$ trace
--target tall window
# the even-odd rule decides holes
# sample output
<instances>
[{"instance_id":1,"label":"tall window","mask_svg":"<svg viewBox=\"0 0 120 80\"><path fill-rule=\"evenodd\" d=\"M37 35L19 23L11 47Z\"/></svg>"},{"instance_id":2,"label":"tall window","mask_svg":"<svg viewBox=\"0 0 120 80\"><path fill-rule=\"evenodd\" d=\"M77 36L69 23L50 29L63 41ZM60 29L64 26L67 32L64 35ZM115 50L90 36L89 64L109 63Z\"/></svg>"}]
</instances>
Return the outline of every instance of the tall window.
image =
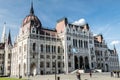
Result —
<instances>
[{"instance_id":1,"label":"tall window","mask_svg":"<svg viewBox=\"0 0 120 80\"><path fill-rule=\"evenodd\" d=\"M76 48L77 46L77 39L76 41Z\"/></svg>"},{"instance_id":2,"label":"tall window","mask_svg":"<svg viewBox=\"0 0 120 80\"><path fill-rule=\"evenodd\" d=\"M50 66L50 62L46 62L46 67L49 68Z\"/></svg>"},{"instance_id":3,"label":"tall window","mask_svg":"<svg viewBox=\"0 0 120 80\"><path fill-rule=\"evenodd\" d=\"M83 41L82 40L80 41L81 47L82 49L83 46Z\"/></svg>"},{"instance_id":4,"label":"tall window","mask_svg":"<svg viewBox=\"0 0 120 80\"><path fill-rule=\"evenodd\" d=\"M43 45L41 43L41 52L43 52Z\"/></svg>"},{"instance_id":5,"label":"tall window","mask_svg":"<svg viewBox=\"0 0 120 80\"><path fill-rule=\"evenodd\" d=\"M88 48L88 42L86 41L84 41L84 47L87 48Z\"/></svg>"},{"instance_id":6,"label":"tall window","mask_svg":"<svg viewBox=\"0 0 120 80\"><path fill-rule=\"evenodd\" d=\"M48 45L46 45L46 52L48 52Z\"/></svg>"},{"instance_id":7,"label":"tall window","mask_svg":"<svg viewBox=\"0 0 120 80\"><path fill-rule=\"evenodd\" d=\"M58 63L58 68L60 68L61 67L61 63L59 61Z\"/></svg>"},{"instance_id":8,"label":"tall window","mask_svg":"<svg viewBox=\"0 0 120 80\"><path fill-rule=\"evenodd\" d=\"M79 47L81 47L80 40L79 41Z\"/></svg>"},{"instance_id":9,"label":"tall window","mask_svg":"<svg viewBox=\"0 0 120 80\"><path fill-rule=\"evenodd\" d=\"M70 63L69 61L68 66L71 67L71 62Z\"/></svg>"},{"instance_id":10,"label":"tall window","mask_svg":"<svg viewBox=\"0 0 120 80\"><path fill-rule=\"evenodd\" d=\"M35 33L35 28L33 28L32 31L32 33Z\"/></svg>"},{"instance_id":11,"label":"tall window","mask_svg":"<svg viewBox=\"0 0 120 80\"><path fill-rule=\"evenodd\" d=\"M8 54L8 59L12 58L11 57L11 54Z\"/></svg>"},{"instance_id":12,"label":"tall window","mask_svg":"<svg viewBox=\"0 0 120 80\"><path fill-rule=\"evenodd\" d=\"M60 53L60 46L58 46L58 53Z\"/></svg>"},{"instance_id":13,"label":"tall window","mask_svg":"<svg viewBox=\"0 0 120 80\"><path fill-rule=\"evenodd\" d=\"M56 53L56 46L54 46L54 53Z\"/></svg>"},{"instance_id":14,"label":"tall window","mask_svg":"<svg viewBox=\"0 0 120 80\"><path fill-rule=\"evenodd\" d=\"M75 39L73 39L73 46L76 47L77 47L77 40Z\"/></svg>"},{"instance_id":15,"label":"tall window","mask_svg":"<svg viewBox=\"0 0 120 80\"><path fill-rule=\"evenodd\" d=\"M48 52L50 52L50 45L48 45Z\"/></svg>"},{"instance_id":16,"label":"tall window","mask_svg":"<svg viewBox=\"0 0 120 80\"><path fill-rule=\"evenodd\" d=\"M46 52L50 52L50 45L46 45Z\"/></svg>"},{"instance_id":17,"label":"tall window","mask_svg":"<svg viewBox=\"0 0 120 80\"><path fill-rule=\"evenodd\" d=\"M34 52L36 48L36 44L34 43L33 43L33 50Z\"/></svg>"},{"instance_id":18,"label":"tall window","mask_svg":"<svg viewBox=\"0 0 120 80\"><path fill-rule=\"evenodd\" d=\"M52 44L52 52L54 52L54 46Z\"/></svg>"},{"instance_id":19,"label":"tall window","mask_svg":"<svg viewBox=\"0 0 120 80\"><path fill-rule=\"evenodd\" d=\"M75 39L73 39L73 45L75 48Z\"/></svg>"},{"instance_id":20,"label":"tall window","mask_svg":"<svg viewBox=\"0 0 120 80\"><path fill-rule=\"evenodd\" d=\"M43 68L44 66L44 62L40 62L40 67Z\"/></svg>"}]
</instances>

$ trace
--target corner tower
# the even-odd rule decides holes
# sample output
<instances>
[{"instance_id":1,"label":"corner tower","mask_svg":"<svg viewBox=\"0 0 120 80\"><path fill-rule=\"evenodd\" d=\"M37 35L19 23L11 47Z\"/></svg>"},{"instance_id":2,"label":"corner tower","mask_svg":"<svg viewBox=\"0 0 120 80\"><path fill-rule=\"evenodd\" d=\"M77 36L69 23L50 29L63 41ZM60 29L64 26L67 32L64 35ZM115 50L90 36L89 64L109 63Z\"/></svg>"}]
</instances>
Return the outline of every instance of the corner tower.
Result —
<instances>
[{"instance_id":1,"label":"corner tower","mask_svg":"<svg viewBox=\"0 0 120 80\"><path fill-rule=\"evenodd\" d=\"M37 16L36 16L34 12L33 3L31 3L31 6L29 15L27 15L24 19L22 23L21 32L22 34L29 33L39 34L40 33L40 29L42 26L41 22Z\"/></svg>"}]
</instances>

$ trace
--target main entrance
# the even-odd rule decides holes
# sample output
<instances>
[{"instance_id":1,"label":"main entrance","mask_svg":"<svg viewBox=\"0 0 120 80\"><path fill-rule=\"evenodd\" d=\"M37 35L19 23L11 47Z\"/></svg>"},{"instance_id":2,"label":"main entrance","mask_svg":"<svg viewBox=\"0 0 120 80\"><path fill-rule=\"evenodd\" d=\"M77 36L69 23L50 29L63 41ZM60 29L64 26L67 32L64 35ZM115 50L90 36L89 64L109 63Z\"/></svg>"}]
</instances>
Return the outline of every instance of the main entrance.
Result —
<instances>
[{"instance_id":1,"label":"main entrance","mask_svg":"<svg viewBox=\"0 0 120 80\"><path fill-rule=\"evenodd\" d=\"M83 58L81 55L79 58L80 69L84 69L84 65Z\"/></svg>"},{"instance_id":2,"label":"main entrance","mask_svg":"<svg viewBox=\"0 0 120 80\"><path fill-rule=\"evenodd\" d=\"M77 69L82 69L86 70L90 69L89 64L89 60L87 56L84 56L86 57L80 56L81 57L74 56L74 68Z\"/></svg>"},{"instance_id":3,"label":"main entrance","mask_svg":"<svg viewBox=\"0 0 120 80\"><path fill-rule=\"evenodd\" d=\"M89 66L89 61L87 55L85 58L85 69L90 69Z\"/></svg>"},{"instance_id":4,"label":"main entrance","mask_svg":"<svg viewBox=\"0 0 120 80\"><path fill-rule=\"evenodd\" d=\"M74 64L75 62L74 66L75 64L75 69L78 69L78 60L77 56L74 56Z\"/></svg>"}]
</instances>

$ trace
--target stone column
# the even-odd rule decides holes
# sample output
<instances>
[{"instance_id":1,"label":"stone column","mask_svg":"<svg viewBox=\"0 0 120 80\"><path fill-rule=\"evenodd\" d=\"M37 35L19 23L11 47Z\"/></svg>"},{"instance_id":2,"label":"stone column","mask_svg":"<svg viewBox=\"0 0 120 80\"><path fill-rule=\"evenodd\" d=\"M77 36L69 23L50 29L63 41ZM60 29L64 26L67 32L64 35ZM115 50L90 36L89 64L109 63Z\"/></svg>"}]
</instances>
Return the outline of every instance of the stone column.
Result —
<instances>
[{"instance_id":1,"label":"stone column","mask_svg":"<svg viewBox=\"0 0 120 80\"><path fill-rule=\"evenodd\" d=\"M73 70L75 70L75 63L74 60L75 62L74 57L74 53L72 53L73 55Z\"/></svg>"},{"instance_id":2,"label":"stone column","mask_svg":"<svg viewBox=\"0 0 120 80\"><path fill-rule=\"evenodd\" d=\"M27 76L31 75L30 74L30 43L31 45L30 40L28 37L27 44L27 61L26 65L27 69L26 67L27 71Z\"/></svg>"},{"instance_id":3,"label":"stone column","mask_svg":"<svg viewBox=\"0 0 120 80\"><path fill-rule=\"evenodd\" d=\"M38 62L37 69L37 73L39 76L40 72L40 51L41 53L40 48L40 44L38 44L38 46L37 53L38 51L37 55L38 54L37 58L38 56Z\"/></svg>"}]
</instances>

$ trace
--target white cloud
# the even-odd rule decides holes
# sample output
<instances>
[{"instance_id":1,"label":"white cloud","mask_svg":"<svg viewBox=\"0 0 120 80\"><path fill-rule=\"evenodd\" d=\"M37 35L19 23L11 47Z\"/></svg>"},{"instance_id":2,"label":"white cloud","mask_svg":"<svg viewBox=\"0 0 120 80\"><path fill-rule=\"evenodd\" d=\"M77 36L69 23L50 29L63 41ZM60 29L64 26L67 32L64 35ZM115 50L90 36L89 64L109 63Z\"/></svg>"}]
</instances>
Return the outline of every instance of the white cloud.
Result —
<instances>
[{"instance_id":1,"label":"white cloud","mask_svg":"<svg viewBox=\"0 0 120 80\"><path fill-rule=\"evenodd\" d=\"M116 40L113 41L109 44L113 45L120 44L120 41Z\"/></svg>"},{"instance_id":2,"label":"white cloud","mask_svg":"<svg viewBox=\"0 0 120 80\"><path fill-rule=\"evenodd\" d=\"M96 36L98 34L94 33L93 32L93 36Z\"/></svg>"},{"instance_id":3,"label":"white cloud","mask_svg":"<svg viewBox=\"0 0 120 80\"><path fill-rule=\"evenodd\" d=\"M78 25L85 25L86 23L85 19L83 18L82 18L77 21L73 22L73 24Z\"/></svg>"}]
</instances>

